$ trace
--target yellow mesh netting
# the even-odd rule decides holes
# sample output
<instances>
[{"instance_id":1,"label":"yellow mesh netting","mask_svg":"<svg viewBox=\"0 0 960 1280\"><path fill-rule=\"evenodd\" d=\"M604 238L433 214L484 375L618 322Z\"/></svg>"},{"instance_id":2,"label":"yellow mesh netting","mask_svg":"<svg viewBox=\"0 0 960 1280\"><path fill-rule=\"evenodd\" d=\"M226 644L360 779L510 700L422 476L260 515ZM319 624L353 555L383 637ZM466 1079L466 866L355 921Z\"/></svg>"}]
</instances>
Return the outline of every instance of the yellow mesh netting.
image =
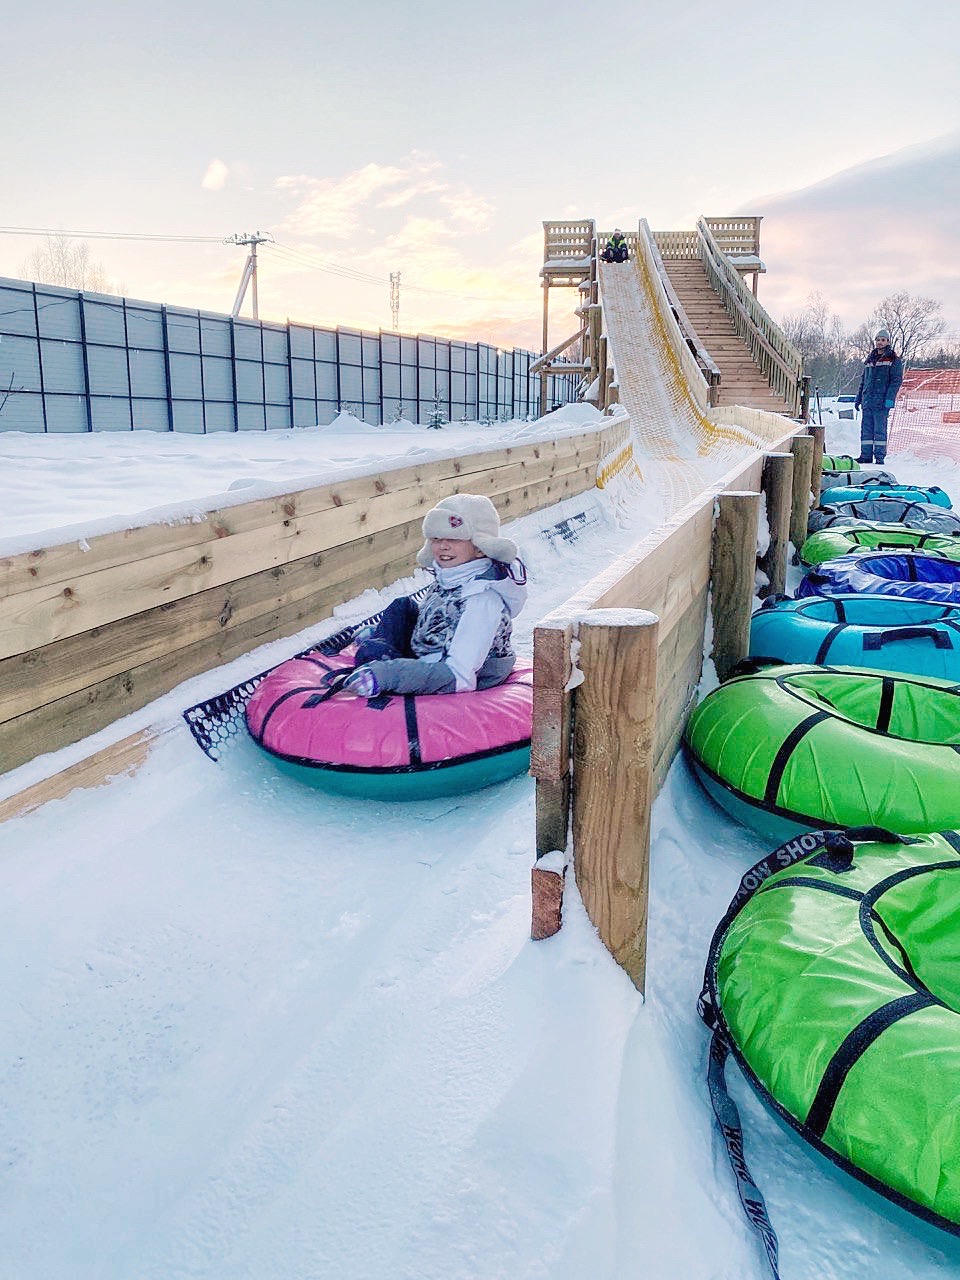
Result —
<instances>
[{"instance_id":1,"label":"yellow mesh netting","mask_svg":"<svg viewBox=\"0 0 960 1280\"><path fill-rule=\"evenodd\" d=\"M666 517L687 503L740 461L790 431L791 419L752 409L725 411L723 424L712 419L698 403L668 329L668 322L660 309L660 299L643 254L636 251L627 264L598 263L600 291L605 331L619 386L619 399L631 416L637 462L647 483L656 487Z\"/></svg>"}]
</instances>

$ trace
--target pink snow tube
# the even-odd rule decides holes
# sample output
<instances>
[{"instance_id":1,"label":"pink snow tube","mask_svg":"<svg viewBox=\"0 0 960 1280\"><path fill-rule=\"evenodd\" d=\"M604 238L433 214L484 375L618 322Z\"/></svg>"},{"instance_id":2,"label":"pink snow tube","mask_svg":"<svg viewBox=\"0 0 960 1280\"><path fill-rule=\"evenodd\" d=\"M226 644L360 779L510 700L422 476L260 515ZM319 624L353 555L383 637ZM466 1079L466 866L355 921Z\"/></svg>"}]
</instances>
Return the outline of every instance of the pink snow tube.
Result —
<instances>
[{"instance_id":1,"label":"pink snow tube","mask_svg":"<svg viewBox=\"0 0 960 1280\"><path fill-rule=\"evenodd\" d=\"M531 731L532 668L519 663L503 685L477 692L440 695L382 695L367 701L342 692L317 704L325 674L353 666L350 652L334 655L313 654L283 663L263 679L247 705L245 722L254 740L286 772L329 792L367 798L415 799L460 793L496 783L528 769Z\"/></svg>"}]
</instances>

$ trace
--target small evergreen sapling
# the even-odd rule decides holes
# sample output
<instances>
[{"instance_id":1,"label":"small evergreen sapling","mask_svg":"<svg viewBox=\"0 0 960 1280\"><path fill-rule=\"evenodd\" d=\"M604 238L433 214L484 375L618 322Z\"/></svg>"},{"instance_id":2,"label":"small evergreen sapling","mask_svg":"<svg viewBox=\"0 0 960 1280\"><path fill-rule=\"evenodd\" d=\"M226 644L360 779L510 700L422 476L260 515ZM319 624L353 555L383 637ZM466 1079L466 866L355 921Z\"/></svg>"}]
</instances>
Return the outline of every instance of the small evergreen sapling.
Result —
<instances>
[{"instance_id":1,"label":"small evergreen sapling","mask_svg":"<svg viewBox=\"0 0 960 1280\"><path fill-rule=\"evenodd\" d=\"M438 392L435 397L433 406L428 418L428 428L435 429L440 429L446 424L446 419L440 394Z\"/></svg>"}]
</instances>

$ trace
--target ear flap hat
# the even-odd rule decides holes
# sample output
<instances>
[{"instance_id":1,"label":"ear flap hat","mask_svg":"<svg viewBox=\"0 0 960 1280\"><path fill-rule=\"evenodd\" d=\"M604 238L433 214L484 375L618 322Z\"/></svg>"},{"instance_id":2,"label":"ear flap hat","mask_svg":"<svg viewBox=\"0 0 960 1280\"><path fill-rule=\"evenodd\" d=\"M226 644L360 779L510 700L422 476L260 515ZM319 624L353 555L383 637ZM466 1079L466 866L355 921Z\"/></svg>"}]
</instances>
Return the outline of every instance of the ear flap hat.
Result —
<instances>
[{"instance_id":1,"label":"ear flap hat","mask_svg":"<svg viewBox=\"0 0 960 1280\"><path fill-rule=\"evenodd\" d=\"M434 559L428 541L433 538L445 538L472 542L481 553L493 560L508 564L518 557L518 547L512 540L500 536L500 520L494 504L484 495L457 494L443 499L424 518L422 529L426 541L417 556L417 562L423 567L431 567Z\"/></svg>"}]
</instances>

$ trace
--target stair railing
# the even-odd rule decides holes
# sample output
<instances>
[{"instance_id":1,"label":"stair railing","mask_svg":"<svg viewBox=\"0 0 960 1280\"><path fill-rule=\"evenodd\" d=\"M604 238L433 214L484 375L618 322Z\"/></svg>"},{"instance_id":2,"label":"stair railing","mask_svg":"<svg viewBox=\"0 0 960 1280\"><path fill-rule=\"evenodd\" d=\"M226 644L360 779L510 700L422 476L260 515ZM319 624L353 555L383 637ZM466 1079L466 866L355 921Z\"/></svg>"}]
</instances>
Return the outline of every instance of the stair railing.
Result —
<instances>
[{"instance_id":1,"label":"stair railing","mask_svg":"<svg viewBox=\"0 0 960 1280\"><path fill-rule=\"evenodd\" d=\"M721 379L721 370L712 358L683 307L665 267L659 244L659 237L651 231L646 219L640 221L640 236L646 239L653 264L666 296L667 303L681 332L682 337L692 354L707 384L707 404L712 407L718 403ZM687 257L696 256L688 253Z\"/></svg>"},{"instance_id":2,"label":"stair railing","mask_svg":"<svg viewBox=\"0 0 960 1280\"><path fill-rule=\"evenodd\" d=\"M803 364L801 355L753 295L721 249L706 219L700 218L697 224L697 245L700 259L712 286L729 314L738 335L750 349L754 359L774 391L785 400L793 415L799 417L802 410Z\"/></svg>"}]
</instances>

